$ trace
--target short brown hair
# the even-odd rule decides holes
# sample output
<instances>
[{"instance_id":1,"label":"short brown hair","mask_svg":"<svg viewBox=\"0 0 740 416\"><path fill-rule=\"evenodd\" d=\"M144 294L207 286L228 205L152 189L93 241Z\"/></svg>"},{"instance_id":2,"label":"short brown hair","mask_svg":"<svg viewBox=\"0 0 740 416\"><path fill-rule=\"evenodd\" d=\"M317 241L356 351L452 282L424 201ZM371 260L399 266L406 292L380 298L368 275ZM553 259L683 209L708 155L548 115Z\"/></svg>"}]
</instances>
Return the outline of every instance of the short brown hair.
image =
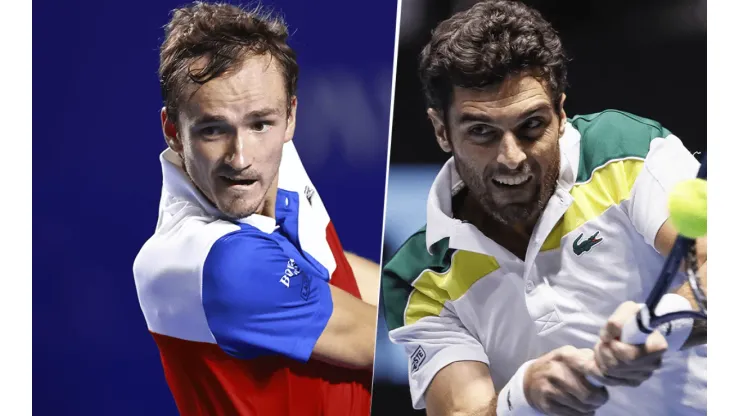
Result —
<instances>
[{"instance_id":1,"label":"short brown hair","mask_svg":"<svg viewBox=\"0 0 740 416\"><path fill-rule=\"evenodd\" d=\"M560 97L564 91L567 81L566 55L556 31L537 11L517 1L501 0L486 0L478 3L466 11L460 12L441 23L434 29L431 39L420 55L419 73L428 107L445 112L450 103L453 87L470 88L481 88L497 84L507 76L530 72L545 83L556 110L560 110Z\"/></svg>"},{"instance_id":2,"label":"short brown hair","mask_svg":"<svg viewBox=\"0 0 740 416\"><path fill-rule=\"evenodd\" d=\"M283 73L288 100L288 111L290 111L290 97L295 96L298 73L295 51L287 45L288 29L282 18L270 15L259 8L248 10L230 4L197 2L188 6L174 10L171 19L165 28L165 39L160 48L160 62L159 71L161 92L168 116L173 122L177 121L178 102L187 84L191 82L200 85L220 76L226 71L238 67L243 61L247 54L261 55L268 54L278 62ZM201 57L208 57L208 62L205 68L194 71L190 66Z\"/></svg>"}]
</instances>

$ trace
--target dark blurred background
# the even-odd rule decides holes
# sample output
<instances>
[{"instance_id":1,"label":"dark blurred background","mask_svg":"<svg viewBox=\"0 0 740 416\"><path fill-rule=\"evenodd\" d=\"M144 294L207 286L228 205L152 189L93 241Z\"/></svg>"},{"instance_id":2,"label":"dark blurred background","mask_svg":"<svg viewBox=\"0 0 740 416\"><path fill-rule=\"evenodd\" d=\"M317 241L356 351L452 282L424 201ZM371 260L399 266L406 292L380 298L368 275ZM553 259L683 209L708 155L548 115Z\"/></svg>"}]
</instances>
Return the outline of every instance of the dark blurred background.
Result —
<instances>
[{"instance_id":1,"label":"dark blurred background","mask_svg":"<svg viewBox=\"0 0 740 416\"><path fill-rule=\"evenodd\" d=\"M171 10L186 2L174 0L145 0L113 1L35 1L33 13L33 177L36 183L33 189L33 409L39 415L173 415L178 414L163 376L158 353L139 308L131 269L134 258L156 225L161 179L158 155L165 148L159 120L158 48ZM379 262L380 258L395 29L396 1L361 3L341 1L262 0L262 4L282 13L288 21L301 70L298 85L297 129L294 140L303 161L332 218L345 249Z\"/></svg>"},{"instance_id":2,"label":"dark blurred background","mask_svg":"<svg viewBox=\"0 0 740 416\"><path fill-rule=\"evenodd\" d=\"M623 110L658 121L679 137L690 150L702 152L706 150L706 91L707 73L706 0L529 0L524 2L540 11L553 25L560 35L570 59L567 94L565 109L569 117L601 111L610 108ZM383 261L387 261L407 237L424 225L427 192L438 170L448 157L437 147L431 126L426 117L424 101L417 75L418 54L429 39L431 31L439 22L475 3L469 0L403 0L402 5L387 197ZM381 309L373 398L373 415L397 415L412 414L407 383L407 361L401 349L389 342Z\"/></svg>"}]
</instances>

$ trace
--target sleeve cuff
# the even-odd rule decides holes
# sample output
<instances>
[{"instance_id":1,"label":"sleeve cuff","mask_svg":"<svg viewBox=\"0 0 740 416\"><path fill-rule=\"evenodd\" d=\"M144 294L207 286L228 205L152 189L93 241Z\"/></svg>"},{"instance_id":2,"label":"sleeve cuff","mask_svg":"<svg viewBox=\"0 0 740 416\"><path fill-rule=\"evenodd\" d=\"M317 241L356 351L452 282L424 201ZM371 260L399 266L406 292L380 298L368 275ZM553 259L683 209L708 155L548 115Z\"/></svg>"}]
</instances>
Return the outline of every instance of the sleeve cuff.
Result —
<instances>
[{"instance_id":1,"label":"sleeve cuff","mask_svg":"<svg viewBox=\"0 0 740 416\"><path fill-rule=\"evenodd\" d=\"M409 370L410 374L409 381L413 408L418 410L426 408L425 397L426 390L436 374L443 368L454 362L467 361L477 361L489 365L489 361L487 356L482 349L472 348L468 345L454 345L446 348L436 353L429 362L414 373L412 373L411 364L409 364Z\"/></svg>"}]
</instances>

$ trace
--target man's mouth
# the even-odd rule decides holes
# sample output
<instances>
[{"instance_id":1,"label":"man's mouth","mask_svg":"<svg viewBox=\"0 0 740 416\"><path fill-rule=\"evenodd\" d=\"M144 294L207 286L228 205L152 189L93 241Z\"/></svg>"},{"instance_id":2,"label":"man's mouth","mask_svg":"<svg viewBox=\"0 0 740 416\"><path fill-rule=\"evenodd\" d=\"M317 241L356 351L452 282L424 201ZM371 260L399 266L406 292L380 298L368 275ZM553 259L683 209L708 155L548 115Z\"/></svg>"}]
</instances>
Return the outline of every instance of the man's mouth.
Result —
<instances>
[{"instance_id":1,"label":"man's mouth","mask_svg":"<svg viewBox=\"0 0 740 416\"><path fill-rule=\"evenodd\" d=\"M237 185L248 186L253 184L257 182L257 180L256 179L248 178L241 178L227 177L223 176L221 177L227 185L232 186Z\"/></svg>"},{"instance_id":2,"label":"man's mouth","mask_svg":"<svg viewBox=\"0 0 740 416\"><path fill-rule=\"evenodd\" d=\"M533 176L530 172L526 174L512 175L495 175L492 179L493 183L498 186L503 187L518 187L526 184L530 182Z\"/></svg>"}]
</instances>

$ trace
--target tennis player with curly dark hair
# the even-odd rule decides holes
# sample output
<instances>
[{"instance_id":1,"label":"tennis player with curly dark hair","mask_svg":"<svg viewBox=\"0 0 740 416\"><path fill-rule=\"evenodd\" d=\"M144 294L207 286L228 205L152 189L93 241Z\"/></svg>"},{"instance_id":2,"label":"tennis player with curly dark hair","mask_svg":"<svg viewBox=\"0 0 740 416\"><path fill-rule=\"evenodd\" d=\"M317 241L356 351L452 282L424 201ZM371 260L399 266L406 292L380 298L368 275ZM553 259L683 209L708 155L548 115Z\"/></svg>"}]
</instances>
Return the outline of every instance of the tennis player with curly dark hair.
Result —
<instances>
[{"instance_id":1,"label":"tennis player with curly dark hair","mask_svg":"<svg viewBox=\"0 0 740 416\"><path fill-rule=\"evenodd\" d=\"M667 218L667 194L677 182L695 177L699 164L676 136L657 122L616 110L567 118L565 109L567 78L566 53L554 28L535 10L515 1L489 0L477 4L439 24L420 56L419 73L438 146L452 156L438 174L428 196L426 226L408 239L383 269L382 290L391 340L404 347L409 357L409 379L414 408L426 408L430 415L552 414L557 415L693 415L706 413L706 357L693 346L706 341L706 330L684 326L669 339L655 331L642 346L634 346L619 341L621 326L646 297L677 235ZM700 244L700 264L706 265L706 245Z\"/></svg>"}]
</instances>

